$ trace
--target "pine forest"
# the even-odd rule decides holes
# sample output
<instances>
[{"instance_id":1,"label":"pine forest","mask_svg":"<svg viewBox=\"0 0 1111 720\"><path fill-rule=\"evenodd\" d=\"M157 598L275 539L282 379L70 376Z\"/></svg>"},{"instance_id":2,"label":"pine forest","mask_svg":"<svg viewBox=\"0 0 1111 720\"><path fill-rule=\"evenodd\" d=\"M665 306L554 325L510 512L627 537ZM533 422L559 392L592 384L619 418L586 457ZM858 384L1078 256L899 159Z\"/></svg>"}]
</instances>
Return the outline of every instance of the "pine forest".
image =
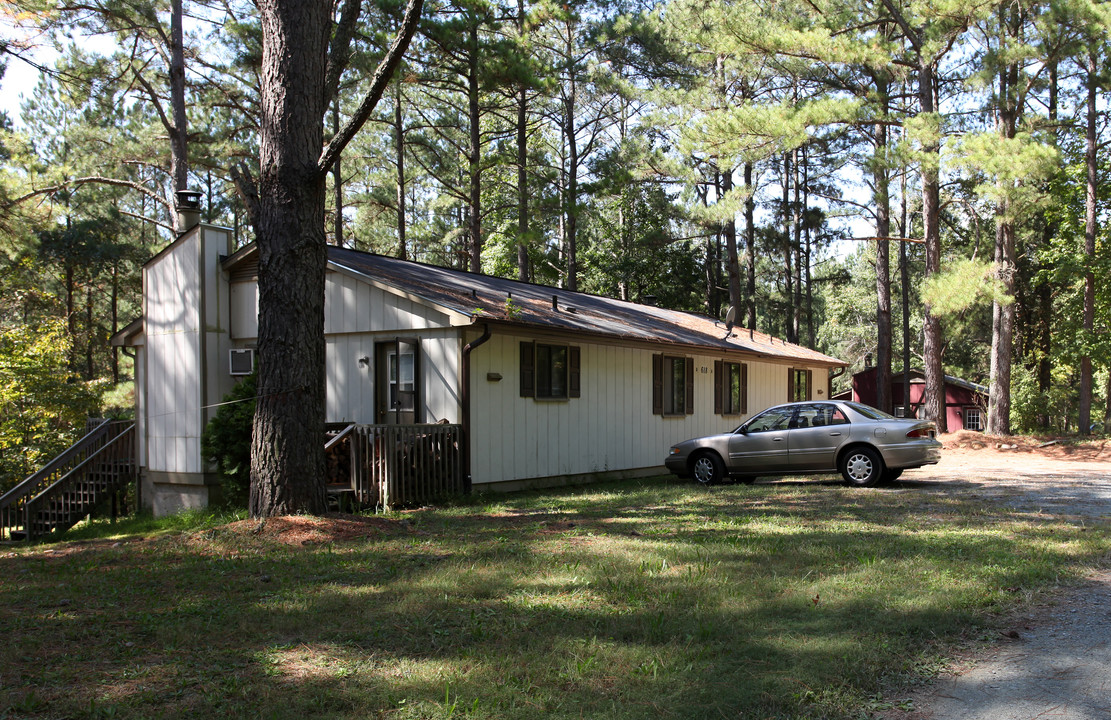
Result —
<instances>
[{"instance_id":1,"label":"pine forest","mask_svg":"<svg viewBox=\"0 0 1111 720\"><path fill-rule=\"evenodd\" d=\"M1102 434L1111 424L1111 260L1107 223L1111 11L1102 2L939 0L617 0L365 0L337 0L312 17L291 0L1 0L0 74L29 63L39 67L39 83L0 126L0 490L9 487L79 436L87 416L129 412L131 359L108 339L139 315L140 266L173 240L175 191L199 191L204 221L232 228L239 247L285 228L328 244L590 293L722 317L733 307L737 323L851 362L835 391L868 362L887 378L909 366L936 389L946 374L989 387L984 428L991 434ZM282 218L274 203L288 177L269 168L307 156L303 218ZM274 107L309 136L306 153L274 149ZM316 69L321 82L283 81L274 47ZM299 22L312 47L280 31ZM927 417L943 420L936 395L926 400Z\"/></svg>"}]
</instances>

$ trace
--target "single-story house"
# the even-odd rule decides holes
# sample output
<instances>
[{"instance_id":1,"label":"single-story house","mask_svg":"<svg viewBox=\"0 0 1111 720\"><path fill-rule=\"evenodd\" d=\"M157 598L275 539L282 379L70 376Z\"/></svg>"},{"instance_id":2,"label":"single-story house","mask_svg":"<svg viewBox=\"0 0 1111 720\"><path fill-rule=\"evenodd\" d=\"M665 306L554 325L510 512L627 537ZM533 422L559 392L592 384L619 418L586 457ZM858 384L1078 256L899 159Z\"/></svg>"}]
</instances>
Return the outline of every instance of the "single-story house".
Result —
<instances>
[{"instance_id":1,"label":"single-story house","mask_svg":"<svg viewBox=\"0 0 1111 720\"><path fill-rule=\"evenodd\" d=\"M699 315L332 247L328 251L325 324L328 421L372 424L463 423L473 489L512 489L662 472L669 445L680 440L732 427L753 412L792 399L828 399L830 371L847 363L809 349ZM143 267L143 316L112 338L135 355L137 423L142 502L159 514L205 505L217 477L200 452L200 434L240 375L252 371L258 324L257 251L253 245L233 251L230 230L201 224L185 232Z\"/></svg>"},{"instance_id":2,"label":"single-story house","mask_svg":"<svg viewBox=\"0 0 1111 720\"><path fill-rule=\"evenodd\" d=\"M948 430L952 432L962 429L983 431L988 398L988 387L952 376L944 375L944 401ZM835 399L851 400L874 406L876 405L877 367L868 367L852 376L851 389L835 394ZM911 369L909 373L910 414L914 417L921 417L925 386L925 379L923 371ZM904 373L892 373L890 395L896 416L902 417L906 413L904 397Z\"/></svg>"}]
</instances>

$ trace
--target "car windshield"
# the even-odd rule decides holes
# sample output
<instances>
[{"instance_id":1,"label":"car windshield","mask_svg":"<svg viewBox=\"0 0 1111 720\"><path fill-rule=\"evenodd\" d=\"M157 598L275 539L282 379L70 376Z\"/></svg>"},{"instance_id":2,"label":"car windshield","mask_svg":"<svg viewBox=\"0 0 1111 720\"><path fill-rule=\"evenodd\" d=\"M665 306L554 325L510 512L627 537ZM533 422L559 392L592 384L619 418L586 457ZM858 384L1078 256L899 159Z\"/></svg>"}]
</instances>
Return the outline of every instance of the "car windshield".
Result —
<instances>
[{"instance_id":1,"label":"car windshield","mask_svg":"<svg viewBox=\"0 0 1111 720\"><path fill-rule=\"evenodd\" d=\"M754 433L786 429L794 411L794 407L776 407L765 411L738 427L736 431Z\"/></svg>"},{"instance_id":2,"label":"car windshield","mask_svg":"<svg viewBox=\"0 0 1111 720\"><path fill-rule=\"evenodd\" d=\"M876 420L893 419L895 417L870 406L855 402L848 402L844 403L858 413L870 419Z\"/></svg>"}]
</instances>

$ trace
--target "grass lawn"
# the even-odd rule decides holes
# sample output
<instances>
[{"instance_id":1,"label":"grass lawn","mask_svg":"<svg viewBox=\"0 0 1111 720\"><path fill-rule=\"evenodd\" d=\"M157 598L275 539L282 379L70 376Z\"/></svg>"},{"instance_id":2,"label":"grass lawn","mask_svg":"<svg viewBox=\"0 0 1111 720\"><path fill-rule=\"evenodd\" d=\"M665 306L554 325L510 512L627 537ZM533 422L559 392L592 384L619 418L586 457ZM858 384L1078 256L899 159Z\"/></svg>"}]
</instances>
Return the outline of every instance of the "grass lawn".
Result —
<instances>
[{"instance_id":1,"label":"grass lawn","mask_svg":"<svg viewBox=\"0 0 1111 720\"><path fill-rule=\"evenodd\" d=\"M886 689L929 675L953 644L989 634L999 614L1107 560L1111 546L1109 530L984 507L976 498L909 486L858 491L825 481L703 488L659 478L559 491L478 498L455 505L367 518L339 541L291 543L253 523L194 518L191 526L134 525L133 535L0 550L0 718L693 718L859 718L900 698Z\"/></svg>"}]
</instances>

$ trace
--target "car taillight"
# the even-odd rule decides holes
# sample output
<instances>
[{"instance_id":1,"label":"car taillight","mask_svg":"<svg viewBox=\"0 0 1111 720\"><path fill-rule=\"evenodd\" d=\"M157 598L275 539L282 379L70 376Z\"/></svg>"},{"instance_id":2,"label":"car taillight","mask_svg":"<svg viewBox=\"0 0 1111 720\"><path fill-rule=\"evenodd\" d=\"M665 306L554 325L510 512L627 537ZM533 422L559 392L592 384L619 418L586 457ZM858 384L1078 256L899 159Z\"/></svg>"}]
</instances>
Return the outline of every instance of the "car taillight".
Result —
<instances>
[{"instance_id":1,"label":"car taillight","mask_svg":"<svg viewBox=\"0 0 1111 720\"><path fill-rule=\"evenodd\" d=\"M933 437L933 431L928 428L916 428L906 433L906 438L928 438Z\"/></svg>"}]
</instances>

